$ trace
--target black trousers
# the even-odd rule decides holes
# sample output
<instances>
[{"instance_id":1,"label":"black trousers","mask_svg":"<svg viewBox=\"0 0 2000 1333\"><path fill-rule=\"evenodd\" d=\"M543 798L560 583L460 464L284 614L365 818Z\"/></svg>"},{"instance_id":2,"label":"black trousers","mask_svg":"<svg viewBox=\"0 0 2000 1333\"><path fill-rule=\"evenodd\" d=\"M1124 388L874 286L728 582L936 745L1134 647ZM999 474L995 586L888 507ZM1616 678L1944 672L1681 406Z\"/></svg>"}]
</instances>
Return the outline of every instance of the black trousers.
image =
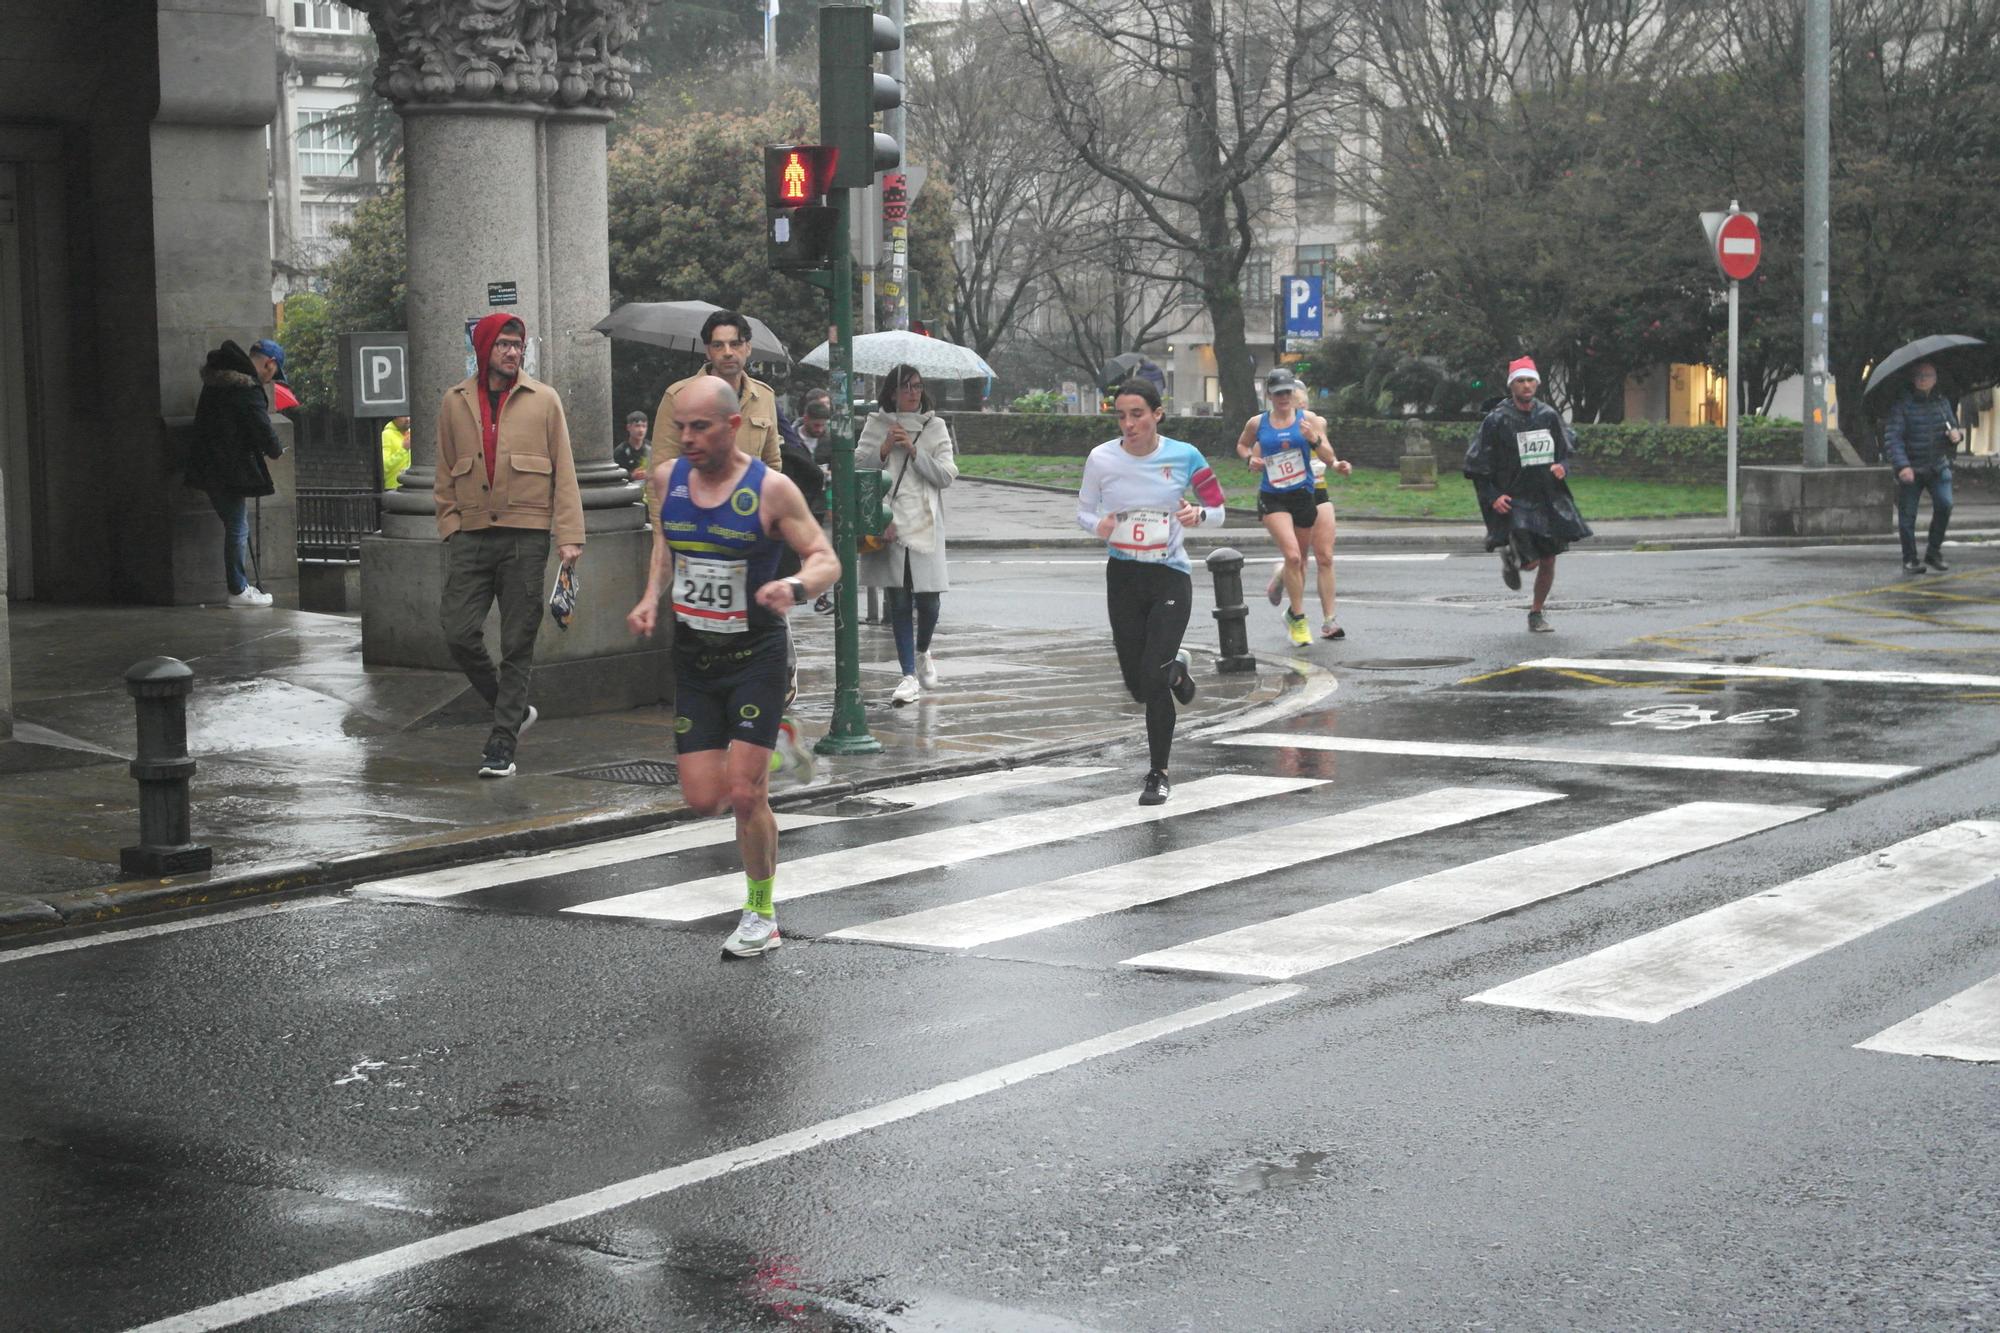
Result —
<instances>
[{"instance_id":1,"label":"black trousers","mask_svg":"<svg viewBox=\"0 0 2000 1333\"><path fill-rule=\"evenodd\" d=\"M1171 566L1113 558L1106 563L1107 609L1122 677L1131 697L1145 705L1151 769L1167 769L1177 705L1171 692L1173 666L1189 620L1192 600L1192 576Z\"/></svg>"}]
</instances>

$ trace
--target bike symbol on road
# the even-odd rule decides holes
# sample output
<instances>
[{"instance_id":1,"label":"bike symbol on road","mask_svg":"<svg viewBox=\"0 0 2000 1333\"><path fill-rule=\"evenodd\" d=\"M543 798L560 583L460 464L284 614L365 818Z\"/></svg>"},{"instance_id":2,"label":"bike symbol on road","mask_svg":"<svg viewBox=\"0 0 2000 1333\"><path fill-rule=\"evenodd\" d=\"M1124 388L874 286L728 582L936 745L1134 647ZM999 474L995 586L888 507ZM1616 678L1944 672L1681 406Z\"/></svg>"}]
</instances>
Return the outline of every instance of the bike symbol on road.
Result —
<instances>
[{"instance_id":1,"label":"bike symbol on road","mask_svg":"<svg viewBox=\"0 0 2000 1333\"><path fill-rule=\"evenodd\" d=\"M1682 730L1700 726L1723 724L1756 725L1790 720L1799 716L1799 710L1787 708L1757 709L1722 717L1717 709L1707 709L1694 704L1668 704L1650 706L1629 710L1612 726L1644 726L1660 730Z\"/></svg>"}]
</instances>

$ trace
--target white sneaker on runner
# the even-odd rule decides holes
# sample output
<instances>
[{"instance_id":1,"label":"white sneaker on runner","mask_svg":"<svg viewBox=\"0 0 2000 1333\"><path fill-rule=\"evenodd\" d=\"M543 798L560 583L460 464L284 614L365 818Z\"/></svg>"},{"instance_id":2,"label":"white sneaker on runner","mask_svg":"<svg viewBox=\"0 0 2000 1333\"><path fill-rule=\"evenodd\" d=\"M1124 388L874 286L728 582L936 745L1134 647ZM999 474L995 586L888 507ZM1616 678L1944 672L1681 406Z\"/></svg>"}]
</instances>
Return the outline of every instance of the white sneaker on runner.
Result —
<instances>
[{"instance_id":1,"label":"white sneaker on runner","mask_svg":"<svg viewBox=\"0 0 2000 1333\"><path fill-rule=\"evenodd\" d=\"M916 675L921 687L926 690L936 689L941 681L931 653L927 652L919 652L916 657L917 669Z\"/></svg>"},{"instance_id":2,"label":"white sneaker on runner","mask_svg":"<svg viewBox=\"0 0 2000 1333\"><path fill-rule=\"evenodd\" d=\"M530 705L516 734L517 738L524 736L527 732L539 719L539 712L534 706Z\"/></svg>"},{"instance_id":3,"label":"white sneaker on runner","mask_svg":"<svg viewBox=\"0 0 2000 1333\"><path fill-rule=\"evenodd\" d=\"M810 746L806 745L798 734L796 721L787 715L781 722L772 757L772 773L787 772L801 784L809 784L814 777L816 762Z\"/></svg>"},{"instance_id":4,"label":"white sneaker on runner","mask_svg":"<svg viewBox=\"0 0 2000 1333\"><path fill-rule=\"evenodd\" d=\"M774 918L767 918L746 908L742 913L736 928L722 946L725 956L742 958L757 956L780 947L783 942Z\"/></svg>"},{"instance_id":5,"label":"white sneaker on runner","mask_svg":"<svg viewBox=\"0 0 2000 1333\"><path fill-rule=\"evenodd\" d=\"M891 693L891 703L899 706L917 701L921 693L921 687L918 677L914 675L904 675Z\"/></svg>"}]
</instances>

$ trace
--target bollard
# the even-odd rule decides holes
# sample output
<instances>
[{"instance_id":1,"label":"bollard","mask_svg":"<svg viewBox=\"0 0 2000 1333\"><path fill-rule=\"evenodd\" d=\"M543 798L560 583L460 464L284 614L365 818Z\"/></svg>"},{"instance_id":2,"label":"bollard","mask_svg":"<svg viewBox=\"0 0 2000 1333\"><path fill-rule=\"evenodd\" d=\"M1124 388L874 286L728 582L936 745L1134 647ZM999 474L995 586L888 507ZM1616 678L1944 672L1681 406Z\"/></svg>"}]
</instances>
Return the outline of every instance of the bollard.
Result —
<instances>
[{"instance_id":1,"label":"bollard","mask_svg":"<svg viewBox=\"0 0 2000 1333\"><path fill-rule=\"evenodd\" d=\"M189 784L197 764L187 753L186 700L192 689L193 672L184 662L168 657L155 657L133 665L125 674L128 690L137 703L137 750L129 771L140 784L140 844L120 849L121 870L127 877L162 877L211 870L212 848L192 844Z\"/></svg>"},{"instance_id":2,"label":"bollard","mask_svg":"<svg viewBox=\"0 0 2000 1333\"><path fill-rule=\"evenodd\" d=\"M1206 563L1213 576L1215 606L1212 613L1218 624L1220 647L1217 669L1224 673L1252 672L1256 667L1256 660L1248 650L1247 621L1248 612L1243 600L1242 581L1243 556L1233 548L1224 547L1207 554Z\"/></svg>"},{"instance_id":3,"label":"bollard","mask_svg":"<svg viewBox=\"0 0 2000 1333\"><path fill-rule=\"evenodd\" d=\"M1435 490L1437 486L1437 469L1434 451L1430 441L1421 423L1413 419L1406 423L1404 430L1404 449L1399 461L1400 469L1400 489L1417 490Z\"/></svg>"}]
</instances>

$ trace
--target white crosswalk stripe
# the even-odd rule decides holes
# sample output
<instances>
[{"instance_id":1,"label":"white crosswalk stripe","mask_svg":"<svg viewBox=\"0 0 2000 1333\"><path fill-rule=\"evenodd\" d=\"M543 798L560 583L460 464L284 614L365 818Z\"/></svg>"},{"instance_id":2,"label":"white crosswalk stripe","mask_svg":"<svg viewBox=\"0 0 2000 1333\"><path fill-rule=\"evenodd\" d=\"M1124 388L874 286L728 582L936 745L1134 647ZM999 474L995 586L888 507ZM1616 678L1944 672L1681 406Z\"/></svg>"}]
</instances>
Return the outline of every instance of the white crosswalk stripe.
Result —
<instances>
[{"instance_id":1,"label":"white crosswalk stripe","mask_svg":"<svg viewBox=\"0 0 2000 1333\"><path fill-rule=\"evenodd\" d=\"M1408 837L1561 798L1557 793L1452 787L1280 827L1267 827L1218 841L1088 871L1047 882L832 932L830 937L941 948L969 948L1171 898L1388 841Z\"/></svg>"},{"instance_id":2,"label":"white crosswalk stripe","mask_svg":"<svg viewBox=\"0 0 2000 1333\"><path fill-rule=\"evenodd\" d=\"M1579 670L1602 673L1682 675L1889 685L1934 685L1983 689L2000 687L2000 676L1965 673L1851 670L1828 668L1767 666L1728 663L1626 659L1544 658L1521 663L1523 667L1556 670Z\"/></svg>"},{"instance_id":3,"label":"white crosswalk stripe","mask_svg":"<svg viewBox=\"0 0 2000 1333\"><path fill-rule=\"evenodd\" d=\"M2000 975L1994 976L1858 1044L1856 1049L1980 1062L2000 1062Z\"/></svg>"},{"instance_id":4,"label":"white crosswalk stripe","mask_svg":"<svg viewBox=\"0 0 2000 1333\"><path fill-rule=\"evenodd\" d=\"M734 822L726 819L677 824L658 830L550 852L450 868L358 884L351 891L361 897L440 899L566 873L598 869L681 851L734 843ZM878 793L903 810L926 809L953 800L1096 775L1109 770L1101 767L1027 766L910 784ZM775 817L781 832L841 821L846 817L782 812Z\"/></svg>"},{"instance_id":5,"label":"white crosswalk stripe","mask_svg":"<svg viewBox=\"0 0 2000 1333\"><path fill-rule=\"evenodd\" d=\"M1967 821L1946 826L1470 997L1476 1002L1655 1023L2000 877L2000 822Z\"/></svg>"},{"instance_id":6,"label":"white crosswalk stripe","mask_svg":"<svg viewBox=\"0 0 2000 1333\"><path fill-rule=\"evenodd\" d=\"M1177 786L1171 804L1142 808L1129 793L1079 804L1007 817L802 858L782 864L778 893L779 904L860 884L1148 822L1170 819L1249 800L1324 785L1317 779L1222 774ZM713 876L564 908L576 914L676 921L689 921L734 910L743 903L744 885L741 872Z\"/></svg>"},{"instance_id":7,"label":"white crosswalk stripe","mask_svg":"<svg viewBox=\"0 0 2000 1333\"><path fill-rule=\"evenodd\" d=\"M1220 738L1214 743L1223 745L1501 761L1511 764L1535 763L1884 780L1915 772L1916 768L1904 765L1826 761L1757 759L1718 755L1673 754L1574 747L1487 744L1263 732Z\"/></svg>"},{"instance_id":8,"label":"white crosswalk stripe","mask_svg":"<svg viewBox=\"0 0 2000 1333\"><path fill-rule=\"evenodd\" d=\"M1133 967L1287 979L1428 936L1818 813L1817 808L1696 801L1481 860L1315 908L1124 960Z\"/></svg>"}]
</instances>

